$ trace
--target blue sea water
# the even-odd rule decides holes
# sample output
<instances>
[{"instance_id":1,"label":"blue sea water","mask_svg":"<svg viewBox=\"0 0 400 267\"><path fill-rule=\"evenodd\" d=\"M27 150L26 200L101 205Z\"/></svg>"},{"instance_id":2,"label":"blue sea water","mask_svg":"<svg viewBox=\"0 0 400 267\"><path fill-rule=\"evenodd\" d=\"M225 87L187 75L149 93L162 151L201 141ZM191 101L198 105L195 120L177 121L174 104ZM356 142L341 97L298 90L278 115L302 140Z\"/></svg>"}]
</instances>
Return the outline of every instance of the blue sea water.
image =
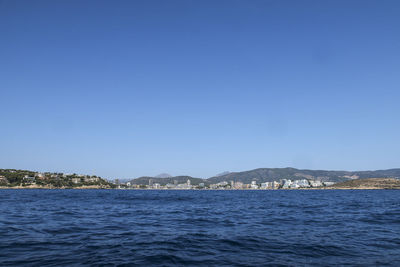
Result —
<instances>
[{"instance_id":1,"label":"blue sea water","mask_svg":"<svg viewBox=\"0 0 400 267\"><path fill-rule=\"evenodd\" d=\"M0 190L0 266L185 266L260 266L273 265L290 266L379 265L400 266L400 191L384 190L335 190L227 191L173 191L137 190Z\"/></svg>"}]
</instances>

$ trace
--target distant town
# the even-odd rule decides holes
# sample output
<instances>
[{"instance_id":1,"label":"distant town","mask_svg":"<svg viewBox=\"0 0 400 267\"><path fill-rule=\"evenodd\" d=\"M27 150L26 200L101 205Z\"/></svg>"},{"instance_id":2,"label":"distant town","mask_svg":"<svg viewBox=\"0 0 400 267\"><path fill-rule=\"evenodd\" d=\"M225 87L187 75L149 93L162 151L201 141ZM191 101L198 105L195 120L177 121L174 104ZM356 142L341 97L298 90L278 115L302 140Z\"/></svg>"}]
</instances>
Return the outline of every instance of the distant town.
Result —
<instances>
[{"instance_id":1,"label":"distant town","mask_svg":"<svg viewBox=\"0 0 400 267\"><path fill-rule=\"evenodd\" d=\"M211 184L207 185L204 183L200 183L196 185L192 185L189 178L186 183L180 183L176 180L172 183L167 183L166 185L162 185L159 183L154 183L153 179L149 178L149 184L145 185L133 184L132 182L120 183L118 179L114 183L118 188L123 189L172 189L183 190L200 189L223 190L240 190L247 189L258 190L256 189L264 190L271 189L269 190L282 189L295 189L317 187L331 186L336 183L332 182L322 182L318 180L311 180L303 179L299 180L283 179L276 181L269 182L257 183L257 181L252 181L249 185L241 182L229 181L223 181L215 184Z\"/></svg>"},{"instance_id":2,"label":"distant town","mask_svg":"<svg viewBox=\"0 0 400 267\"><path fill-rule=\"evenodd\" d=\"M262 168L243 172L226 172L206 179L187 176L172 176L164 174L153 177L142 177L131 179L114 179L108 180L98 176L72 173L42 172L24 170L8 169L0 169L0 188L46 188L113 189L132 189L167 190L271 190L294 189L310 189L367 187L372 188L398 188L400 185L400 169L352 172L344 171L302 170L293 168Z\"/></svg>"},{"instance_id":3,"label":"distant town","mask_svg":"<svg viewBox=\"0 0 400 267\"><path fill-rule=\"evenodd\" d=\"M122 182L118 179L110 181L94 175L54 173L46 172L36 172L23 170L5 169L0 169L0 186L5 187L19 187L34 188L38 187L49 188L74 188L78 187L99 188L132 189L163 189L190 190L199 189L222 190L242 190L247 189L258 190L256 189L264 190L269 189L273 190L280 189L290 189L311 188L329 186L333 185L334 182L306 179L280 179L276 181L259 183L255 180L248 184L238 181L223 181L216 183L208 183L207 179L204 179L204 182L199 182L199 178L188 179L183 183L179 183L177 179L170 183L162 184L155 182L153 178L149 178L147 184L138 184L130 181L126 182ZM195 181L195 184L191 181Z\"/></svg>"}]
</instances>

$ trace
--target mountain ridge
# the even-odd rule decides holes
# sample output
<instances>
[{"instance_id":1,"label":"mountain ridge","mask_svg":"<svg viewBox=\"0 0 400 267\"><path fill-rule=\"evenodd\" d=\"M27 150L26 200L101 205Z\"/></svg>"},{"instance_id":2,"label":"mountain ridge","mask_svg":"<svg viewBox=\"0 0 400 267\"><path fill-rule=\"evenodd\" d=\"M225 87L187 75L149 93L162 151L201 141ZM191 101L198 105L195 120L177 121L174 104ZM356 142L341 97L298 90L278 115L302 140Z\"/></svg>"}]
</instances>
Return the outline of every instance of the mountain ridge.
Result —
<instances>
[{"instance_id":1,"label":"mountain ridge","mask_svg":"<svg viewBox=\"0 0 400 267\"><path fill-rule=\"evenodd\" d=\"M153 177L158 178L168 178L173 177L173 176L167 173L161 173Z\"/></svg>"},{"instance_id":2,"label":"mountain ridge","mask_svg":"<svg viewBox=\"0 0 400 267\"><path fill-rule=\"evenodd\" d=\"M206 178L197 178L185 175L165 178L150 177L146 176L130 180L132 184L149 184L149 179L153 179L153 183L159 183L164 186L167 183L174 183L174 179L179 183L185 183L188 179L193 184L203 183L210 184L218 183L224 181L230 182L228 181L240 182L248 184L255 180L257 183L277 181L284 179L301 179L318 180L326 182L343 182L356 179L377 178L396 178L400 179L400 168L396 168L384 170L362 171L343 171L299 169L288 167L284 168L260 168L239 172L231 172L223 175Z\"/></svg>"}]
</instances>

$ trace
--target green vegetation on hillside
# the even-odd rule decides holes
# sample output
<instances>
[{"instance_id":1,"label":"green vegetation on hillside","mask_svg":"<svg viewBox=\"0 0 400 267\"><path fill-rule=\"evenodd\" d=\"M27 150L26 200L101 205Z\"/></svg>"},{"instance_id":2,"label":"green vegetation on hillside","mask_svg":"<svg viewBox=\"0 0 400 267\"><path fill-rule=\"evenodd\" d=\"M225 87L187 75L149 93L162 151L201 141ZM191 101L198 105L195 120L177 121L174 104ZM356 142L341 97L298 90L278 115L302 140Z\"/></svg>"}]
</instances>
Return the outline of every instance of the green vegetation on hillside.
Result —
<instances>
[{"instance_id":1,"label":"green vegetation on hillside","mask_svg":"<svg viewBox=\"0 0 400 267\"><path fill-rule=\"evenodd\" d=\"M110 187L114 186L108 182L100 177L96 176L71 174L55 173L46 172L44 173L30 171L26 170L4 169L0 169L0 186L6 186L10 187L21 186L29 186L33 185L46 187L44 186L57 187L68 187L93 186Z\"/></svg>"}]
</instances>

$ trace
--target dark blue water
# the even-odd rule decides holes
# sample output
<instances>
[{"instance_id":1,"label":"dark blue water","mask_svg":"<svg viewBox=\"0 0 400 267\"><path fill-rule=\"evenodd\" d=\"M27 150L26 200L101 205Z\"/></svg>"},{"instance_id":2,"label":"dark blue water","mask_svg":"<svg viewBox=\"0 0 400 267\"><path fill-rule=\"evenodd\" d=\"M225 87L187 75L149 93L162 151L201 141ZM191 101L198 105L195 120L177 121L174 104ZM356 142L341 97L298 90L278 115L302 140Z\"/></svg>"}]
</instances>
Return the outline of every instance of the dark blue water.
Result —
<instances>
[{"instance_id":1,"label":"dark blue water","mask_svg":"<svg viewBox=\"0 0 400 267\"><path fill-rule=\"evenodd\" d=\"M400 191L380 190L337 191L333 190L319 191L179 191L68 190L0 190L0 266L22 265L26 266L123 265L153 266L196 265L206 266L325 265L383 265L400 266Z\"/></svg>"}]
</instances>

